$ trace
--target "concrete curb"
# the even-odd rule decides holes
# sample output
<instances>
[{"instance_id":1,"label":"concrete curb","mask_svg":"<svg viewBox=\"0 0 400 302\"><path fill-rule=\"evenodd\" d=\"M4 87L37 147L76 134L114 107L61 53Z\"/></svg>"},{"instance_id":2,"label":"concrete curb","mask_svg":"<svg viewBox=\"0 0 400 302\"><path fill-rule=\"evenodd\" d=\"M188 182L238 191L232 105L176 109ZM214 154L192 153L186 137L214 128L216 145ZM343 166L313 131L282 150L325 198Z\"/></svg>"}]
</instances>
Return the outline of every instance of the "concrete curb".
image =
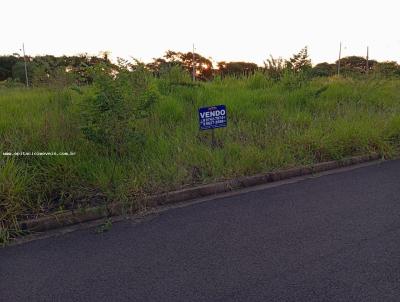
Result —
<instances>
[{"instance_id":1,"label":"concrete curb","mask_svg":"<svg viewBox=\"0 0 400 302\"><path fill-rule=\"evenodd\" d=\"M154 207L167 204L180 202L231 191L244 188L268 183L300 176L308 175L339 168L380 159L380 154L375 153L370 155L352 157L341 160L335 161L324 162L316 164L260 174L246 177L242 177L220 182L188 188L148 197L144 199L144 204L148 207ZM20 230L40 232L108 217L122 215L126 213L122 204L112 204L107 206L89 208L76 210L20 222Z\"/></svg>"}]
</instances>

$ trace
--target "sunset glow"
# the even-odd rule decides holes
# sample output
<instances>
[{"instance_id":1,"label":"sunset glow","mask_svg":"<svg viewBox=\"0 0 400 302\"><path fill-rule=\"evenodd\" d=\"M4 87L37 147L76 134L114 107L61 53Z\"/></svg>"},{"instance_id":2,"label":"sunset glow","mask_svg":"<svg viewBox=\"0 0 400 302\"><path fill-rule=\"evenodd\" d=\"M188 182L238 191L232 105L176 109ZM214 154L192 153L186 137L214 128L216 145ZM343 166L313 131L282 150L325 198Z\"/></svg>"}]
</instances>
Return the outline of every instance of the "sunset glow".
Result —
<instances>
[{"instance_id":1,"label":"sunset glow","mask_svg":"<svg viewBox=\"0 0 400 302\"><path fill-rule=\"evenodd\" d=\"M55 55L87 53L97 55L102 51L110 51L113 59L120 57L128 59L133 57L146 62L163 55L166 50L191 51L194 42L197 52L207 57L212 57L213 61L250 61L260 65L270 56L288 58L307 44L313 64L324 61L332 62L337 60L340 40L344 46L342 55L366 55L366 47L370 46L370 57L379 60L393 60L400 61L400 39L397 34L399 3L393 0L371 1L320 1L315 0L295 1L286 0L273 1L250 0L245 2L223 0L219 1L203 0L200 6L207 8L207 12L197 13L200 3L179 0L163 1L157 0L137 1L107 0L91 1L65 0L53 1L47 0L27 1L3 0L1 6L3 24L9 24L2 34L1 54L17 53L24 41L28 55L49 54Z\"/></svg>"}]
</instances>

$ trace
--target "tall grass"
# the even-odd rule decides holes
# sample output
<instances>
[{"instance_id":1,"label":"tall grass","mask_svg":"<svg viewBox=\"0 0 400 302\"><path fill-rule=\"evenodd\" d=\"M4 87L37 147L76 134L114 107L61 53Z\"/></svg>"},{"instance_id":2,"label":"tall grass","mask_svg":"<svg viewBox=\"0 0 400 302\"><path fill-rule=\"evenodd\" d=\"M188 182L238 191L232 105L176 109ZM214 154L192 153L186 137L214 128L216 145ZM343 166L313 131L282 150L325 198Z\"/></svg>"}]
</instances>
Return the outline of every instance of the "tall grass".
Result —
<instances>
[{"instance_id":1,"label":"tall grass","mask_svg":"<svg viewBox=\"0 0 400 302\"><path fill-rule=\"evenodd\" d=\"M112 201L121 201L134 208L140 206L140 196L179 188L185 186L334 159L376 152L388 157L397 153L400 139L400 80L326 78L304 81L292 78L276 82L257 74L248 78L225 78L194 86L184 85L174 85L165 89L165 79L153 80L160 87L161 99L152 107L150 116L138 122L137 129L146 140L125 156L111 156L98 145L86 139L81 130L83 116L80 111L91 90L90 86L79 93L73 90L56 91L47 89L0 89L0 240L4 241L17 232L17 221L68 209L105 204ZM228 112L228 128L215 130L217 148L210 148L210 131L199 132L197 110L200 106L226 104ZM3 152L75 152L75 156L2 156Z\"/></svg>"}]
</instances>

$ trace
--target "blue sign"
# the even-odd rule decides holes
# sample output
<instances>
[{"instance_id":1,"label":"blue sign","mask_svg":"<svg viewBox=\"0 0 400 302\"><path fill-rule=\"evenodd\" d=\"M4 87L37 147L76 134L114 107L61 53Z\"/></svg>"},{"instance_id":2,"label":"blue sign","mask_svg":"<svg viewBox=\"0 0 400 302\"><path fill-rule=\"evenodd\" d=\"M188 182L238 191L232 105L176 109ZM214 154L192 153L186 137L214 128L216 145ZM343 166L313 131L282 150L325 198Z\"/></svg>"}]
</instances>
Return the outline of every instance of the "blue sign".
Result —
<instances>
[{"instance_id":1,"label":"blue sign","mask_svg":"<svg viewBox=\"0 0 400 302\"><path fill-rule=\"evenodd\" d=\"M227 114L225 105L218 105L216 106L199 108L198 112L199 114L199 118L200 130L206 130L218 128L227 127Z\"/></svg>"}]
</instances>

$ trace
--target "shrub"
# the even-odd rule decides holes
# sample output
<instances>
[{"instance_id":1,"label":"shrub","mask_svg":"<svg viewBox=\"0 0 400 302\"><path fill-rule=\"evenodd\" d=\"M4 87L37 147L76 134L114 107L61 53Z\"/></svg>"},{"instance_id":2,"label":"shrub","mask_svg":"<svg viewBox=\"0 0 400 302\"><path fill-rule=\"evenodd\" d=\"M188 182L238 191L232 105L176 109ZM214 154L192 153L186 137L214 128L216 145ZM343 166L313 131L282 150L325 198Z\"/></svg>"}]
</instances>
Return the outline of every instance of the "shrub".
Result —
<instances>
[{"instance_id":1,"label":"shrub","mask_svg":"<svg viewBox=\"0 0 400 302\"><path fill-rule=\"evenodd\" d=\"M134 71L122 70L115 76L106 68L100 67L93 69L93 75L95 88L93 94L89 94L84 105L82 113L82 118L83 124L81 128L86 138L106 148L107 152L120 156L128 151L130 147L143 139L143 135L137 131L136 122L140 119L147 117L150 106L158 100L159 96L157 89L151 82L150 78L144 69L140 68Z\"/></svg>"}]
</instances>

